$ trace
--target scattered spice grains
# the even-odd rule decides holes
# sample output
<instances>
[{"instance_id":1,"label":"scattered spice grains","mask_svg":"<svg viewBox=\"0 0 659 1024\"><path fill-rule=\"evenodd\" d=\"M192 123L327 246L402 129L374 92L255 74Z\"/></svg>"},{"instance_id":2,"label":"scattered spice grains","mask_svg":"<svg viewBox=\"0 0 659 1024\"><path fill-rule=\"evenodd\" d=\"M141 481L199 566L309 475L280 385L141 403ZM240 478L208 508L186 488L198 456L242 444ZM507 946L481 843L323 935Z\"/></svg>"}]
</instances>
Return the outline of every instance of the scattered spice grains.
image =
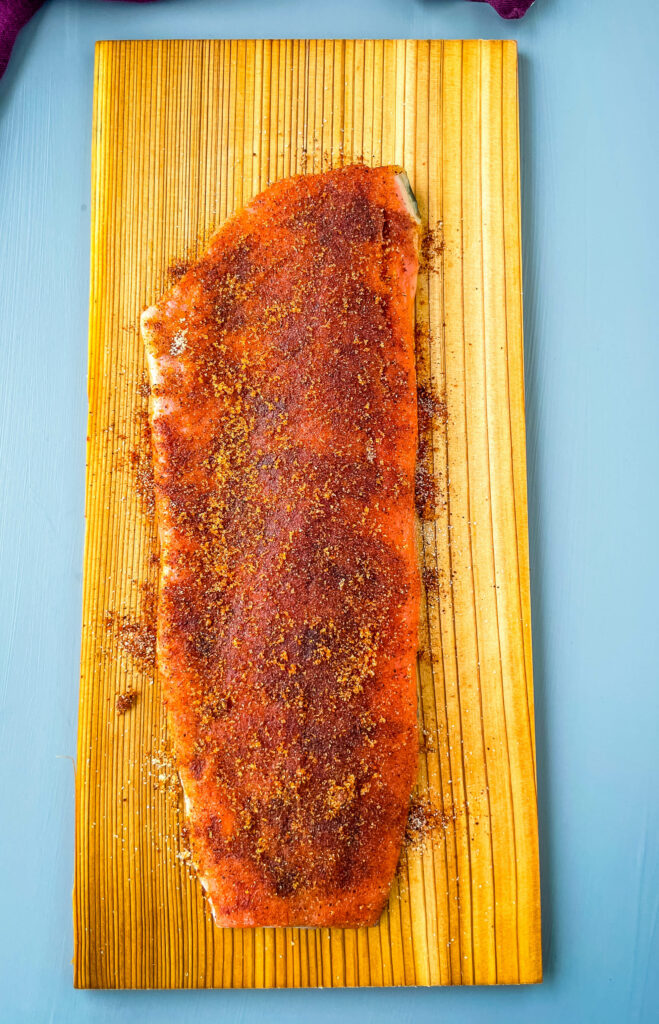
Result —
<instances>
[{"instance_id":1,"label":"scattered spice grains","mask_svg":"<svg viewBox=\"0 0 659 1024\"><path fill-rule=\"evenodd\" d=\"M140 584L141 600L140 614L137 619L126 613L120 614L113 611L108 612L105 619L105 625L108 633L116 642L119 648L136 662L143 670L152 671L155 665L156 653L156 594L154 585L148 581Z\"/></svg>"},{"instance_id":2,"label":"scattered spice grains","mask_svg":"<svg viewBox=\"0 0 659 1024\"><path fill-rule=\"evenodd\" d=\"M152 631L155 639L157 607L157 586L155 581L146 580L139 584L139 589L141 597L141 618L144 623ZM152 564L158 564L159 556L156 551L155 556L151 555L151 560Z\"/></svg>"},{"instance_id":3,"label":"scattered spice grains","mask_svg":"<svg viewBox=\"0 0 659 1024\"><path fill-rule=\"evenodd\" d=\"M439 573L437 568L425 566L422 571L422 578L427 597L437 597L440 593L440 582Z\"/></svg>"},{"instance_id":4,"label":"scattered spice grains","mask_svg":"<svg viewBox=\"0 0 659 1024\"><path fill-rule=\"evenodd\" d=\"M443 227L441 221L433 228L428 227L423 233L421 241L420 252L420 269L436 274L440 273L441 267L441 262L444 250Z\"/></svg>"},{"instance_id":5,"label":"scattered spice grains","mask_svg":"<svg viewBox=\"0 0 659 1024\"><path fill-rule=\"evenodd\" d=\"M431 337L428 322L419 316L417 311L414 330L417 368L417 376L421 376L423 371L428 372L428 350L431 341Z\"/></svg>"},{"instance_id":6,"label":"scattered spice grains","mask_svg":"<svg viewBox=\"0 0 659 1024\"><path fill-rule=\"evenodd\" d=\"M143 372L141 375L140 381L137 387L137 392L140 397L147 399L149 398L151 391L150 384L147 375Z\"/></svg>"},{"instance_id":7,"label":"scattered spice grains","mask_svg":"<svg viewBox=\"0 0 659 1024\"><path fill-rule=\"evenodd\" d=\"M432 659L430 647L426 644L418 646L417 653L417 658L420 663L430 663Z\"/></svg>"},{"instance_id":8,"label":"scattered spice grains","mask_svg":"<svg viewBox=\"0 0 659 1024\"><path fill-rule=\"evenodd\" d=\"M155 628L144 621L132 619L128 614L118 615L113 612L108 612L106 619L106 628L116 639L119 648L140 664L144 668L152 669L155 664L156 645Z\"/></svg>"},{"instance_id":9,"label":"scattered spice grains","mask_svg":"<svg viewBox=\"0 0 659 1024\"><path fill-rule=\"evenodd\" d=\"M412 796L405 834L405 848L420 848L430 838L444 832L455 819L455 812L449 813L445 811L441 811L433 807L428 799L417 795Z\"/></svg>"},{"instance_id":10,"label":"scattered spice grains","mask_svg":"<svg viewBox=\"0 0 659 1024\"><path fill-rule=\"evenodd\" d=\"M188 826L182 823L179 834L179 849L176 855L176 859L183 863L186 867L193 868L193 855L190 843L190 835ZM193 874L191 877L195 877Z\"/></svg>"},{"instance_id":11,"label":"scattered spice grains","mask_svg":"<svg viewBox=\"0 0 659 1024\"><path fill-rule=\"evenodd\" d=\"M183 793L174 756L167 740L166 725L163 723L160 745L147 754L141 765L142 784L150 787L154 795L161 795L170 809L165 820L170 823L165 830L161 831L156 840L156 850L164 852L182 867L191 881L197 882L190 842L189 829L183 821Z\"/></svg>"},{"instance_id":12,"label":"scattered spice grains","mask_svg":"<svg viewBox=\"0 0 659 1024\"><path fill-rule=\"evenodd\" d=\"M152 752L144 764L145 775L157 792L163 792L174 797L177 805L182 792L176 761L166 741Z\"/></svg>"},{"instance_id":13,"label":"scattered spice grains","mask_svg":"<svg viewBox=\"0 0 659 1024\"><path fill-rule=\"evenodd\" d=\"M142 409L137 413L138 429L138 438L136 442L129 450L128 455L129 461L134 473L137 491L142 501L143 508L148 517L153 517L155 512L155 499L153 465L152 461L150 427L147 409Z\"/></svg>"},{"instance_id":14,"label":"scattered spice grains","mask_svg":"<svg viewBox=\"0 0 659 1024\"><path fill-rule=\"evenodd\" d=\"M424 521L432 521L436 518L437 489L435 480L432 473L427 464L425 448L420 448L415 475L415 503L418 516Z\"/></svg>"},{"instance_id":15,"label":"scattered spice grains","mask_svg":"<svg viewBox=\"0 0 659 1024\"><path fill-rule=\"evenodd\" d=\"M115 707L117 715L124 715L127 711L133 707L137 700L138 695L136 691L127 691L116 696Z\"/></svg>"},{"instance_id":16,"label":"scattered spice grains","mask_svg":"<svg viewBox=\"0 0 659 1024\"><path fill-rule=\"evenodd\" d=\"M419 751L423 754L432 753L436 752L436 747L434 741L434 734L424 727L419 729Z\"/></svg>"},{"instance_id":17,"label":"scattered spice grains","mask_svg":"<svg viewBox=\"0 0 659 1024\"><path fill-rule=\"evenodd\" d=\"M415 503L418 516L424 521L431 521L436 518L438 495L437 483L432 468L431 430L434 422L446 420L446 403L437 397L427 385L422 384L417 387L417 411L419 432L415 478Z\"/></svg>"},{"instance_id":18,"label":"scattered spice grains","mask_svg":"<svg viewBox=\"0 0 659 1024\"><path fill-rule=\"evenodd\" d=\"M419 428L419 432L425 432L431 429L434 422L445 422L447 415L447 411L446 402L438 397L426 384L420 384L417 389L417 409Z\"/></svg>"}]
</instances>

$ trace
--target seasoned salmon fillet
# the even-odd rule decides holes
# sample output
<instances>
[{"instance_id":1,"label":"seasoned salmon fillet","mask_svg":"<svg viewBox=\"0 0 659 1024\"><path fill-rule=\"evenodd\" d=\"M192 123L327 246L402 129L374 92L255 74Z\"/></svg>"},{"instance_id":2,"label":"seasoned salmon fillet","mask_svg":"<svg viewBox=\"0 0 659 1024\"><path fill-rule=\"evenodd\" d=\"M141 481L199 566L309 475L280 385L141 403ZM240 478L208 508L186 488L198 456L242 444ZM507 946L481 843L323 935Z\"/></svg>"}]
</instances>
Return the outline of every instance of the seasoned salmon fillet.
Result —
<instances>
[{"instance_id":1,"label":"seasoned salmon fillet","mask_svg":"<svg viewBox=\"0 0 659 1024\"><path fill-rule=\"evenodd\" d=\"M193 860L218 924L224 926L353 926L374 924L384 907L398 861L417 767L416 663L420 590L415 546L414 481L417 432L413 310L418 262L418 212L405 175L399 168L351 166L317 175L294 177L272 185L218 230L205 251L165 297L143 314L142 327L151 381L150 407L160 554L157 660L166 705L169 732L183 788Z\"/></svg>"}]
</instances>

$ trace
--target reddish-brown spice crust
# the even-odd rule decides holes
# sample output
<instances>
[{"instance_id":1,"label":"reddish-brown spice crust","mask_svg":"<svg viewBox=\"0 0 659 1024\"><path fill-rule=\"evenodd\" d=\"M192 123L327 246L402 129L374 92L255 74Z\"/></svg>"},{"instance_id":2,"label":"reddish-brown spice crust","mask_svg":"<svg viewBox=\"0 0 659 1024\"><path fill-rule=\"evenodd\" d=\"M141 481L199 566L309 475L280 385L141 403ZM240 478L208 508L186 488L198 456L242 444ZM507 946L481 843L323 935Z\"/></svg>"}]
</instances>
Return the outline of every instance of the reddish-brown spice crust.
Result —
<instances>
[{"instance_id":1,"label":"reddish-brown spice crust","mask_svg":"<svg viewBox=\"0 0 659 1024\"><path fill-rule=\"evenodd\" d=\"M189 269L190 261L185 259L180 258L171 262L167 269L167 276L172 284L177 282L185 273Z\"/></svg>"},{"instance_id":2,"label":"reddish-brown spice crust","mask_svg":"<svg viewBox=\"0 0 659 1024\"><path fill-rule=\"evenodd\" d=\"M203 256L144 318L143 331L150 363L156 506L161 544L161 576L158 615L158 661L181 778L188 799L191 847L218 923L226 925L353 925L374 923L383 908L398 860L417 763L416 664L419 583L414 536L414 475L417 440L413 316L419 232L401 197L395 169L353 166L321 175L288 179L271 187L219 231Z\"/></svg>"}]
</instances>

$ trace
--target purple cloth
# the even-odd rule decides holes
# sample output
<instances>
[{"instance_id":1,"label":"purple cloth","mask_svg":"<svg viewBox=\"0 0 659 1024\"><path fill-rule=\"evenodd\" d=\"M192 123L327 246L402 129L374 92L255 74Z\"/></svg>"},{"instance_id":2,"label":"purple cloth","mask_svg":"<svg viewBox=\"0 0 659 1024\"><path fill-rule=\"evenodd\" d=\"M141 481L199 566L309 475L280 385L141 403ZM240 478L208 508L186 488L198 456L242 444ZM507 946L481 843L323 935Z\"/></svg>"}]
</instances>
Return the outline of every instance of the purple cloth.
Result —
<instances>
[{"instance_id":1,"label":"purple cloth","mask_svg":"<svg viewBox=\"0 0 659 1024\"><path fill-rule=\"evenodd\" d=\"M42 4L44 0L0 0L0 79L6 69L15 40L20 30L38 9Z\"/></svg>"},{"instance_id":2,"label":"purple cloth","mask_svg":"<svg viewBox=\"0 0 659 1024\"><path fill-rule=\"evenodd\" d=\"M502 18L509 19L517 19L523 17L535 0L476 0L476 2L488 2L497 12Z\"/></svg>"},{"instance_id":3,"label":"purple cloth","mask_svg":"<svg viewBox=\"0 0 659 1024\"><path fill-rule=\"evenodd\" d=\"M20 30L41 6L44 0L0 0L0 79L5 72L14 43ZM534 0L476 0L476 2L489 2L501 17L508 19L522 18ZM134 0L134 2L149 2L149 0Z\"/></svg>"},{"instance_id":4,"label":"purple cloth","mask_svg":"<svg viewBox=\"0 0 659 1024\"><path fill-rule=\"evenodd\" d=\"M45 0L0 0L0 79L6 70L13 46L20 29L24 26L42 5ZM135 0L135 2L148 2L148 0Z\"/></svg>"}]
</instances>

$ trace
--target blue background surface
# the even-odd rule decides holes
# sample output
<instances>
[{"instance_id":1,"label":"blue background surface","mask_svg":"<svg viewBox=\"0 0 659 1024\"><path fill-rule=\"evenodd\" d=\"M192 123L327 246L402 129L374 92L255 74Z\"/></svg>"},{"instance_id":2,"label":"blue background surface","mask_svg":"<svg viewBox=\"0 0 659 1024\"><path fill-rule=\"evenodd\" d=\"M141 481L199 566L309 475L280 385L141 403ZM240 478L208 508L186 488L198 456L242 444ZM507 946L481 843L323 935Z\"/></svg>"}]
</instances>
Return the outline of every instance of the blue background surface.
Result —
<instances>
[{"instance_id":1,"label":"blue background surface","mask_svg":"<svg viewBox=\"0 0 659 1024\"><path fill-rule=\"evenodd\" d=\"M523 22L503 23L489 7L452 0L176 0L137 6L83 0L51 0L23 32L0 90L0 507L1 845L0 1021L109 1022L301 1021L498 1022L504 1023L659 1022L659 691L658 652L659 350L657 326L659 7L654 0L539 0ZM520 47L526 356L532 589L546 982L526 989L151 993L73 992L70 967L74 796L72 762L76 739L83 529L93 42L106 37L516 37Z\"/></svg>"}]
</instances>

